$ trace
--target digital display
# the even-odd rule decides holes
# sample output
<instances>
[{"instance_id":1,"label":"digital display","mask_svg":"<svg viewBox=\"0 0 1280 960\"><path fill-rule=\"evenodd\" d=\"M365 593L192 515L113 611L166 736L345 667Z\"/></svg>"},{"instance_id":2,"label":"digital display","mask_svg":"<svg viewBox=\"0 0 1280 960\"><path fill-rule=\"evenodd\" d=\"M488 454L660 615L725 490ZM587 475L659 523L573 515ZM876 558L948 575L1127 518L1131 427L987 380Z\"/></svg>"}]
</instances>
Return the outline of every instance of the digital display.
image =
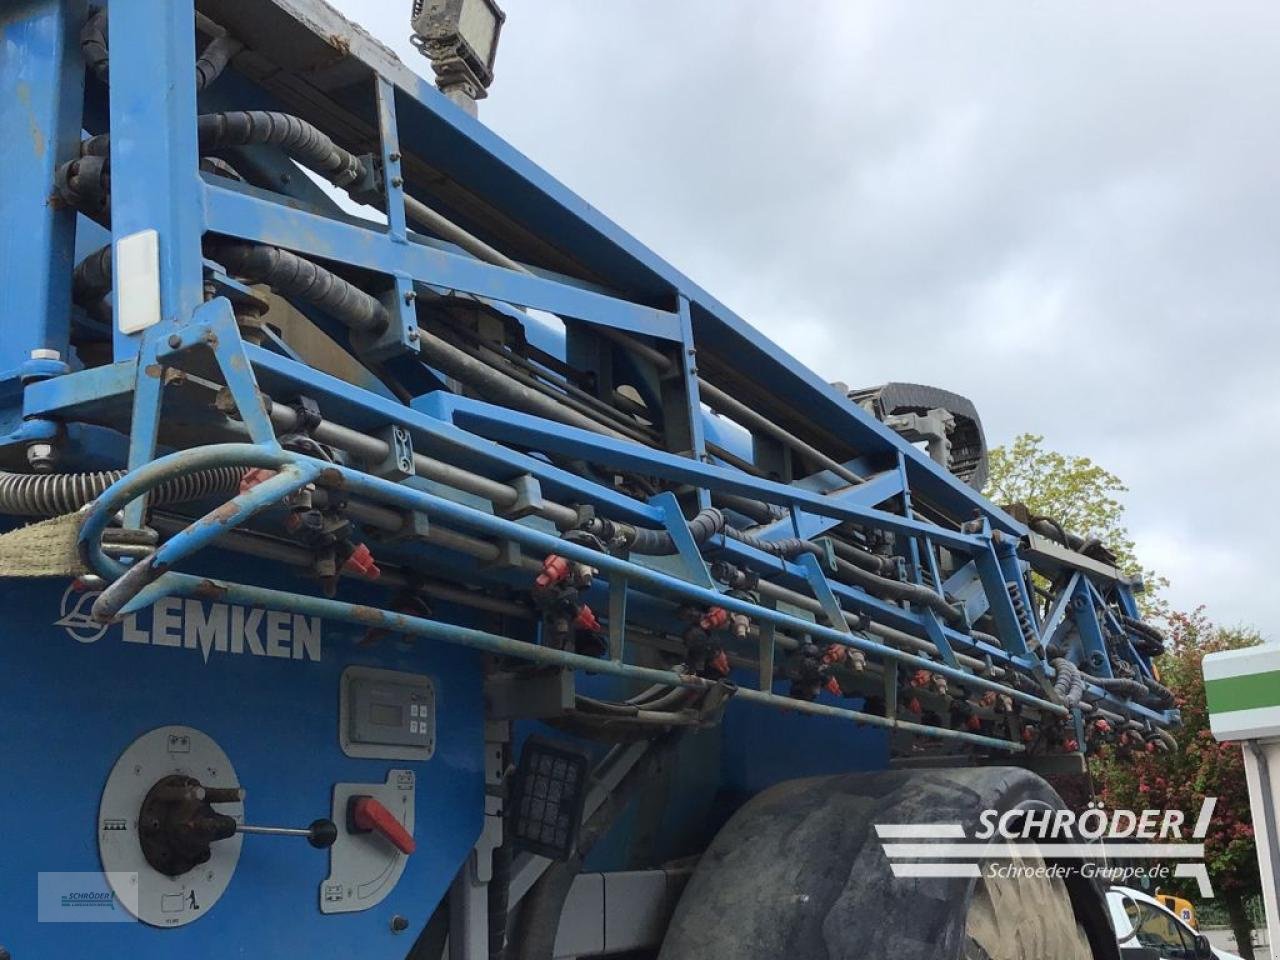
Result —
<instances>
[{"instance_id":1,"label":"digital display","mask_svg":"<svg viewBox=\"0 0 1280 960\"><path fill-rule=\"evenodd\" d=\"M402 727L404 722L404 713L403 708L392 704L378 703L371 703L369 707L369 714L370 722L381 726Z\"/></svg>"}]
</instances>

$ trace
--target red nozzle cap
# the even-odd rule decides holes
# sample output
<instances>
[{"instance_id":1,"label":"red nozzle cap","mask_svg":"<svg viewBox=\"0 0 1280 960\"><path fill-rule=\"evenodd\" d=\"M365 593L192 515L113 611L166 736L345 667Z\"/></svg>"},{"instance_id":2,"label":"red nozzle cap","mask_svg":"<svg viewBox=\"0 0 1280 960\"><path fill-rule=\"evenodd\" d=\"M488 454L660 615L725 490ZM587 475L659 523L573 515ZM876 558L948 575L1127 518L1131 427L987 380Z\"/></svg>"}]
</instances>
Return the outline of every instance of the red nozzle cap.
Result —
<instances>
[{"instance_id":1,"label":"red nozzle cap","mask_svg":"<svg viewBox=\"0 0 1280 960\"><path fill-rule=\"evenodd\" d=\"M573 620L574 627L585 630L592 633L598 633L602 632L603 628L589 606L584 603Z\"/></svg>"},{"instance_id":2,"label":"red nozzle cap","mask_svg":"<svg viewBox=\"0 0 1280 960\"><path fill-rule=\"evenodd\" d=\"M544 559L541 572L535 579L536 586L544 589L561 581L566 578L569 572L569 561L559 555L551 554Z\"/></svg>"},{"instance_id":3,"label":"red nozzle cap","mask_svg":"<svg viewBox=\"0 0 1280 960\"><path fill-rule=\"evenodd\" d=\"M723 678L728 676L732 670L726 653L722 648L716 652L715 656L711 658L708 664L708 672Z\"/></svg>"},{"instance_id":4,"label":"red nozzle cap","mask_svg":"<svg viewBox=\"0 0 1280 960\"><path fill-rule=\"evenodd\" d=\"M414 853L416 849L416 843L413 837L387 808L371 796L364 795L349 798L349 828L355 833L377 832L401 852L407 855Z\"/></svg>"},{"instance_id":5,"label":"red nozzle cap","mask_svg":"<svg viewBox=\"0 0 1280 960\"><path fill-rule=\"evenodd\" d=\"M344 573L355 573L370 579L378 579L380 575L380 570L377 566L373 556L366 545L362 543L357 545L344 563L342 568Z\"/></svg>"},{"instance_id":6,"label":"red nozzle cap","mask_svg":"<svg viewBox=\"0 0 1280 960\"><path fill-rule=\"evenodd\" d=\"M699 624L703 630L710 632L720 628L727 624L729 620L729 614L724 608L717 606L709 608L701 618Z\"/></svg>"}]
</instances>

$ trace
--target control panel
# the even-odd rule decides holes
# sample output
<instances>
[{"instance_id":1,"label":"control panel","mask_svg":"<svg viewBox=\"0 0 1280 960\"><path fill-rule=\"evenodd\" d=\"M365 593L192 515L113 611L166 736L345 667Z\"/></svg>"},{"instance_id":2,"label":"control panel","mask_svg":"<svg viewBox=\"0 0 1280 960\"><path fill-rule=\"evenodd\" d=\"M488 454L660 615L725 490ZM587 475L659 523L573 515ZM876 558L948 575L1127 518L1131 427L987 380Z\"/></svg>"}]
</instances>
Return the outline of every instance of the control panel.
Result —
<instances>
[{"instance_id":1,"label":"control panel","mask_svg":"<svg viewBox=\"0 0 1280 960\"><path fill-rule=\"evenodd\" d=\"M102 794L98 820L98 840L103 869L119 902L139 919L153 926L178 927L204 917L225 892L239 861L242 838L236 828L245 814L233 764L217 743L200 731L187 726L166 726L142 735L124 750L113 767ZM194 803L182 818L196 828L219 829L217 817L226 818L225 835L220 843L202 842L194 836L166 843L165 821L188 794ZM198 789L185 790L187 780L197 784ZM220 804L215 815L211 803Z\"/></svg>"},{"instance_id":2,"label":"control panel","mask_svg":"<svg viewBox=\"0 0 1280 960\"><path fill-rule=\"evenodd\" d=\"M320 889L320 910L325 913L343 913L366 910L380 903L398 883L410 856L417 848L414 836L414 803L416 780L414 772L408 769L392 769L384 783L337 783L333 791L333 818L344 826L330 852L330 872Z\"/></svg>"},{"instance_id":3,"label":"control panel","mask_svg":"<svg viewBox=\"0 0 1280 960\"><path fill-rule=\"evenodd\" d=\"M436 738L435 721L435 694L431 679L424 675L360 666L350 666L342 674L339 716L341 745L345 753L352 757L398 760L428 760L434 754Z\"/></svg>"},{"instance_id":4,"label":"control panel","mask_svg":"<svg viewBox=\"0 0 1280 960\"><path fill-rule=\"evenodd\" d=\"M22 791L11 791L9 813L29 823L5 848L6 875L19 879L0 913L0 945L14 957L85 957L89 931L95 955L150 960L180 956L193 960L230 956L354 956L378 960L403 958L482 832L484 812L484 741L481 656L456 647L388 641L363 647L364 627L209 600L164 601L105 628L77 616L96 596L51 579L22 585L6 602L11 632L30 637L0 674L0 698L6 705L5 768L24 771ZM74 713L52 708L63 701L77 704Z\"/></svg>"}]
</instances>

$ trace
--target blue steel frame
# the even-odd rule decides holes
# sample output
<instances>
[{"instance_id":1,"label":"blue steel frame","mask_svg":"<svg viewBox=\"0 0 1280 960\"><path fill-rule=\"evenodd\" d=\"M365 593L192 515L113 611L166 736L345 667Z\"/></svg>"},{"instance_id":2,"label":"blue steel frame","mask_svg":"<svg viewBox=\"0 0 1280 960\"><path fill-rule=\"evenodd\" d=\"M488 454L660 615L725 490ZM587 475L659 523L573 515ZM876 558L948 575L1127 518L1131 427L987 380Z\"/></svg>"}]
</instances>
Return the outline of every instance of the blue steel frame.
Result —
<instances>
[{"instance_id":1,"label":"blue steel frame","mask_svg":"<svg viewBox=\"0 0 1280 960\"><path fill-rule=\"evenodd\" d=\"M772 675L774 629L780 627L858 649L893 675L899 667L926 670L977 690L995 690L1050 717L1068 713L1049 697L975 673L958 655L1026 676L1046 692L1054 674L1043 651L1074 628L1082 648L1069 654L1109 677L1108 638L1127 638L1130 629L1115 615L1137 616L1132 583L1085 565L1070 570L1045 621L1030 616L1028 530L788 356L726 307L586 204L323 5L307 0L271 0L303 34L326 43L368 76L367 89L339 106L366 127L383 171L386 227L340 214L328 205L199 173L196 131L198 99L192 72L195 0L111 0L109 11L113 57L109 102L114 240L148 229L159 233L161 323L139 334L114 334L112 364L69 372L73 214L46 204L55 165L77 155L85 77L74 36L85 6L71 0L26 0L0 22L0 117L33 136L0 144L5 255L0 265L0 302L7 318L1 399L9 401L4 449L17 450L82 422L107 425L128 436L128 476L98 503L84 539L99 572L116 582L99 612L117 614L166 595L197 596L210 589L233 600L360 622L561 665L691 687L706 681L626 664L625 612L642 592L740 611L762 626L760 658ZM688 429L684 444L665 453L437 389L404 406L241 339L229 301L205 296L212 269L200 248L206 232L271 245L360 271L391 310L388 334L351 347L363 360L413 360L417 351L413 294L464 296L501 305L513 317L530 308L558 315L588 333L625 333L670 358ZM596 566L609 586L610 659L602 661L450 625L308 596L205 581L167 569L302 482L338 482L377 501L536 551L556 552ZM307 394L336 422L371 434L394 424L407 429L415 448L501 481L531 476L543 493L626 522L669 530L684 562L681 574L590 551L537 528L409 487L284 452L261 400L264 392L281 398ZM699 550L687 533L681 509L707 505L713 492L736 494L783 507L788 515L756 532L764 539L819 538L844 521L897 535L909 581L938 583L937 547L967 560L942 586L962 603L969 624L990 613L998 643L944 623L931 610L894 604L835 580L817 557L788 562L721 535ZM709 369L788 424L821 425L818 440L864 480L849 486L830 473L792 484L765 479L708 458L697 384ZM167 542L151 560L126 570L94 546L110 514L122 507L127 525L143 523L146 493L159 477L198 463L271 466L282 474L236 502L216 525L204 520ZM412 180L414 156L521 228L544 264L521 273L488 263L408 229L403 200ZM157 460L167 368L218 371L253 445L207 446ZM817 599L826 613L826 625L731 596L711 579L703 553L755 570L771 581ZM738 697L1015 752L1021 743L775 696L763 677L760 690L741 690ZM667 494L644 503L522 450L641 473L693 491L692 504ZM938 659L910 654L847 627L844 613L860 614L934 645ZM1091 687L1090 698L1143 724L1169 725L1177 712L1155 710ZM914 517L916 503L957 520L957 530ZM279 89L256 91L262 102L302 110ZM1128 644L1129 657L1142 676L1151 676L1151 664ZM33 235L14 245L14 224L32 225ZM59 360L32 360L32 350L57 350Z\"/></svg>"}]
</instances>

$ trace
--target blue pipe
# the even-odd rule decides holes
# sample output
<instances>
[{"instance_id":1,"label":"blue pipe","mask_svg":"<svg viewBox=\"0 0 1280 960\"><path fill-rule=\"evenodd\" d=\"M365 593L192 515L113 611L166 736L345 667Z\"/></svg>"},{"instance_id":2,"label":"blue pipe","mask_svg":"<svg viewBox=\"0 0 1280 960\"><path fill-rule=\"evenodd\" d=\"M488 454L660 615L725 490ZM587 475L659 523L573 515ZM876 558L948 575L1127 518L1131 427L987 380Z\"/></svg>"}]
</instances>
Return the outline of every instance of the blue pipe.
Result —
<instances>
[{"instance_id":1,"label":"blue pipe","mask_svg":"<svg viewBox=\"0 0 1280 960\"><path fill-rule=\"evenodd\" d=\"M348 602L202 578L187 574L167 573L162 580L142 589L133 602L142 607L170 595L292 612L456 644L498 656L512 656L538 663L696 690L710 690L722 684L701 677L596 658L521 641L475 629ZM857 723L948 739L1011 752L1023 752L1023 745L1012 741L906 721L740 687L733 689L733 698L786 710L847 720Z\"/></svg>"},{"instance_id":2,"label":"blue pipe","mask_svg":"<svg viewBox=\"0 0 1280 960\"><path fill-rule=\"evenodd\" d=\"M291 465L311 463L315 477L325 485L403 509L421 512L445 523L503 539L516 541L542 552L562 555L662 593L707 606L717 606L795 631L938 674L956 682L1007 695L1040 710L1060 716L1070 713L1066 708L1004 684L753 603L710 588L696 586L665 573L624 560L432 494L290 452L272 450L248 444L221 444L170 454L133 471L108 489L90 510L90 517L81 533L81 551L92 567L112 582L123 576L124 566L104 556L100 539L109 517L138 496L167 479L214 466L253 466L281 470ZM225 521L233 515L223 506L172 538L165 546L165 563L170 566L214 540L220 531L236 525ZM107 620L128 609L122 591L100 596L93 610L94 619ZM129 580L130 588L150 582L149 573L139 573ZM247 517L243 501L234 514L237 524ZM260 494L251 502L266 506L261 490L265 483L251 492ZM136 566L154 568L154 556ZM280 487L305 483L292 478Z\"/></svg>"}]
</instances>

